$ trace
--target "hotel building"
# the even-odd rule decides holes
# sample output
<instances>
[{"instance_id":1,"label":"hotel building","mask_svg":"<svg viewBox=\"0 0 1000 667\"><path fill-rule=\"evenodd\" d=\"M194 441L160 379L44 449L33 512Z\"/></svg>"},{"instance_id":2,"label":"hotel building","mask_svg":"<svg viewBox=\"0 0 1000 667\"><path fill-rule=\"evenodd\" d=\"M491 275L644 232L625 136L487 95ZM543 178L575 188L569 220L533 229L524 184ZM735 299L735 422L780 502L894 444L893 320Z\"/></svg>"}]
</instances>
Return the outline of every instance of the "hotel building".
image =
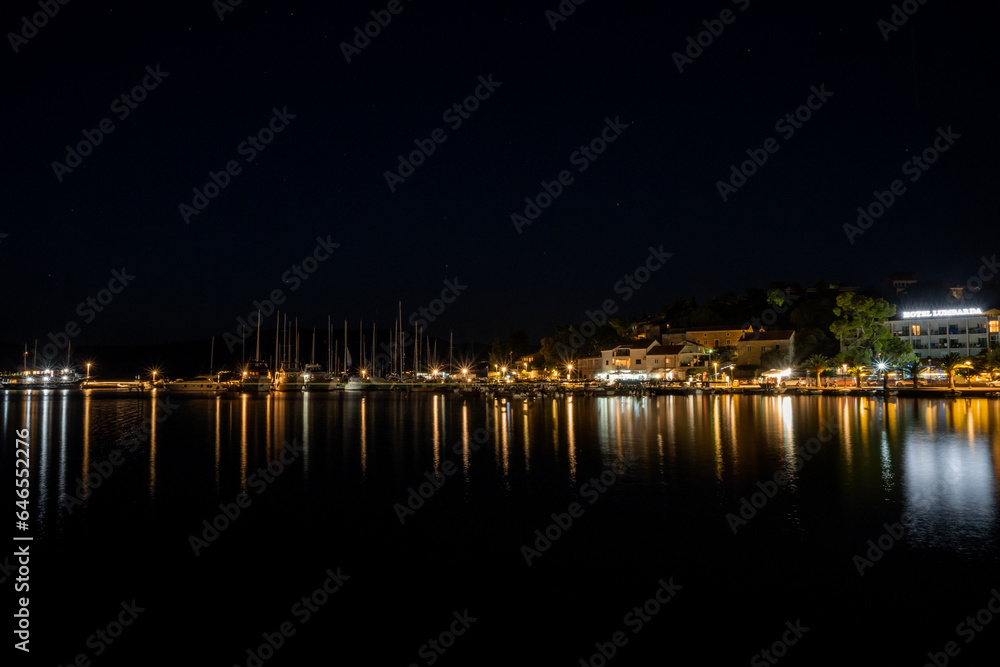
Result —
<instances>
[{"instance_id":1,"label":"hotel building","mask_svg":"<svg viewBox=\"0 0 1000 667\"><path fill-rule=\"evenodd\" d=\"M954 352L966 357L974 356L983 351L996 348L1000 343L1000 309L983 310L973 307L920 310L897 310L897 316L887 323L893 334L910 343L915 353L923 359L937 359Z\"/></svg>"}]
</instances>

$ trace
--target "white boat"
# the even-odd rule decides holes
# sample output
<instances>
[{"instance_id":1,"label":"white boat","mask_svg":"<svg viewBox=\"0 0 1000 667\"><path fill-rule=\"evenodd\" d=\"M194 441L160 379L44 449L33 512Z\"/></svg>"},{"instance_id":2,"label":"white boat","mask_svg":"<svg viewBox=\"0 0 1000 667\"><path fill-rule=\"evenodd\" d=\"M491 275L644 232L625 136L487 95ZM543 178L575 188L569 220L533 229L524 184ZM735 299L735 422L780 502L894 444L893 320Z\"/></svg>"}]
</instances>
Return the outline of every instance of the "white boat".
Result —
<instances>
[{"instance_id":1,"label":"white boat","mask_svg":"<svg viewBox=\"0 0 1000 667\"><path fill-rule=\"evenodd\" d=\"M261 361L253 360L247 364L240 382L240 391L254 393L265 393L270 391L272 382L271 375L266 363Z\"/></svg>"},{"instance_id":2,"label":"white boat","mask_svg":"<svg viewBox=\"0 0 1000 667\"><path fill-rule=\"evenodd\" d=\"M304 391L332 391L337 383L336 378L329 373L323 370L319 364L310 363L305 365L302 376L303 387Z\"/></svg>"},{"instance_id":3,"label":"white boat","mask_svg":"<svg viewBox=\"0 0 1000 667\"><path fill-rule=\"evenodd\" d=\"M164 387L167 391L174 392L207 393L214 393L223 390L224 388L216 377L205 375L190 378L171 381L165 383Z\"/></svg>"},{"instance_id":4,"label":"white boat","mask_svg":"<svg viewBox=\"0 0 1000 667\"><path fill-rule=\"evenodd\" d=\"M361 391L367 388L368 384L365 380L358 376L351 376L348 380L344 388L347 391Z\"/></svg>"},{"instance_id":5,"label":"white boat","mask_svg":"<svg viewBox=\"0 0 1000 667\"><path fill-rule=\"evenodd\" d=\"M304 383L303 374L295 364L291 364L287 367L283 366L275 375L274 382L274 387L275 391L284 392L301 392L304 388Z\"/></svg>"}]
</instances>

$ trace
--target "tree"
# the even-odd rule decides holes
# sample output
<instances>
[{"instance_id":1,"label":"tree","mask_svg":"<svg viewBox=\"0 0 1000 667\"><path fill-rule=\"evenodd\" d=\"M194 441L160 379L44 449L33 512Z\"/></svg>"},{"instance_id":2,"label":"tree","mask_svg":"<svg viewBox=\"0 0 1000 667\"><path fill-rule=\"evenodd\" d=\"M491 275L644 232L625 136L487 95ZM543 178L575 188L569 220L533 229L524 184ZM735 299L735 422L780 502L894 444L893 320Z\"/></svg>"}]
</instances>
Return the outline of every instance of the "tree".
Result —
<instances>
[{"instance_id":1,"label":"tree","mask_svg":"<svg viewBox=\"0 0 1000 667\"><path fill-rule=\"evenodd\" d=\"M513 354L509 340L502 340L497 336L494 340L489 357L489 363L494 366L499 367L511 367L513 360Z\"/></svg>"},{"instance_id":2,"label":"tree","mask_svg":"<svg viewBox=\"0 0 1000 667\"><path fill-rule=\"evenodd\" d=\"M910 374L914 389L918 388L919 375L919 371L926 367L914 353L912 360L902 366L910 372Z\"/></svg>"},{"instance_id":3,"label":"tree","mask_svg":"<svg viewBox=\"0 0 1000 667\"><path fill-rule=\"evenodd\" d=\"M886 323L896 312L896 306L880 298L875 299L852 293L838 295L833 313L838 317L830 326L831 332L839 339L842 350L864 350L870 355L881 354L894 338Z\"/></svg>"},{"instance_id":4,"label":"tree","mask_svg":"<svg viewBox=\"0 0 1000 667\"><path fill-rule=\"evenodd\" d=\"M829 358L824 355L813 355L805 360L804 367L811 373L815 373L816 377L816 386L821 387L821 374L832 366Z\"/></svg>"},{"instance_id":5,"label":"tree","mask_svg":"<svg viewBox=\"0 0 1000 667\"><path fill-rule=\"evenodd\" d=\"M856 385L860 385L860 378L863 368L871 364L871 355L866 349L855 349L853 350L846 350L839 353L833 358L834 366L838 367L843 366L847 366L847 373L856 379Z\"/></svg>"},{"instance_id":6,"label":"tree","mask_svg":"<svg viewBox=\"0 0 1000 667\"><path fill-rule=\"evenodd\" d=\"M977 355L972 359L973 367L978 374L983 375L987 375L991 381L995 379L997 374L1000 374L1000 348L994 348L990 350L985 350Z\"/></svg>"},{"instance_id":7,"label":"tree","mask_svg":"<svg viewBox=\"0 0 1000 667\"><path fill-rule=\"evenodd\" d=\"M940 365L943 370L948 373L949 383L949 389L955 390L954 375L965 365L965 361L963 357L957 353L951 352L940 359Z\"/></svg>"}]
</instances>

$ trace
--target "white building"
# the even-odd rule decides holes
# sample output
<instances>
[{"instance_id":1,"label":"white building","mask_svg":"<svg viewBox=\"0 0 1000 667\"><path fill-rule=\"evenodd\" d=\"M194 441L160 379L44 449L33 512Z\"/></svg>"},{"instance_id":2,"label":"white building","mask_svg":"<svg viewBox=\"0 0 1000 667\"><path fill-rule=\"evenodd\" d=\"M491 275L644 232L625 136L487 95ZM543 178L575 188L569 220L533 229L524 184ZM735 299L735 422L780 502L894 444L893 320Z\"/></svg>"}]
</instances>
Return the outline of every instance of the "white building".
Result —
<instances>
[{"instance_id":1,"label":"white building","mask_svg":"<svg viewBox=\"0 0 1000 667\"><path fill-rule=\"evenodd\" d=\"M952 352L968 357L974 356L985 350L996 348L1000 343L1000 310L994 309L984 311L979 308L965 307L922 310L897 311L897 316L887 323L893 334L910 343L915 353L922 358L940 358Z\"/></svg>"},{"instance_id":2,"label":"white building","mask_svg":"<svg viewBox=\"0 0 1000 667\"><path fill-rule=\"evenodd\" d=\"M651 379L684 380L688 368L704 366L706 362L701 358L705 353L704 346L694 343L688 343L677 345L662 345L656 340L622 344L611 349L602 351L601 367L597 374L599 379L611 381L620 380L638 380L645 381Z\"/></svg>"}]
</instances>

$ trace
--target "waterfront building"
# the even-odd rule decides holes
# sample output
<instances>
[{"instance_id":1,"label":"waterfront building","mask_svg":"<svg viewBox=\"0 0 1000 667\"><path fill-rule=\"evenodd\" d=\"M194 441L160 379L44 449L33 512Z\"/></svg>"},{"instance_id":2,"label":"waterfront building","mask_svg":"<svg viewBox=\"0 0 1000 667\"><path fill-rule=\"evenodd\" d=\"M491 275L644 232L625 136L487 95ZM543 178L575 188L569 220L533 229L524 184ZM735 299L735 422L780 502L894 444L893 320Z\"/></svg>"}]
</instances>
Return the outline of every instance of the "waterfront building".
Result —
<instances>
[{"instance_id":1,"label":"waterfront building","mask_svg":"<svg viewBox=\"0 0 1000 667\"><path fill-rule=\"evenodd\" d=\"M586 357L577 359L574 364L573 378L583 380L591 380L595 379L597 374L602 372L602 356L594 356L592 357Z\"/></svg>"},{"instance_id":2,"label":"waterfront building","mask_svg":"<svg viewBox=\"0 0 1000 667\"><path fill-rule=\"evenodd\" d=\"M707 367L706 349L701 345L689 342L673 345L664 345L654 340L631 343L624 343L610 349L602 351L600 370L594 376L611 381L620 380L683 380L689 368Z\"/></svg>"},{"instance_id":3,"label":"waterfront building","mask_svg":"<svg viewBox=\"0 0 1000 667\"><path fill-rule=\"evenodd\" d=\"M736 366L734 370L734 376L739 379L753 378L758 370L790 366L794 352L794 331L787 330L766 331L762 330L754 333L745 333L738 341Z\"/></svg>"},{"instance_id":4,"label":"waterfront building","mask_svg":"<svg viewBox=\"0 0 1000 667\"><path fill-rule=\"evenodd\" d=\"M983 310L973 306L956 307L949 302L943 307L938 308L908 309L897 306L897 316L891 319L887 324L893 334L910 344L917 355L923 359L937 359L953 352L969 358L1000 345L1000 309Z\"/></svg>"},{"instance_id":5,"label":"waterfront building","mask_svg":"<svg viewBox=\"0 0 1000 667\"><path fill-rule=\"evenodd\" d=\"M690 342L700 345L705 349L716 350L723 348L737 346L741 336L754 334L754 327L749 324L744 327L732 325L692 327L677 331L672 330L662 335L662 344L667 345L676 345Z\"/></svg>"}]
</instances>

